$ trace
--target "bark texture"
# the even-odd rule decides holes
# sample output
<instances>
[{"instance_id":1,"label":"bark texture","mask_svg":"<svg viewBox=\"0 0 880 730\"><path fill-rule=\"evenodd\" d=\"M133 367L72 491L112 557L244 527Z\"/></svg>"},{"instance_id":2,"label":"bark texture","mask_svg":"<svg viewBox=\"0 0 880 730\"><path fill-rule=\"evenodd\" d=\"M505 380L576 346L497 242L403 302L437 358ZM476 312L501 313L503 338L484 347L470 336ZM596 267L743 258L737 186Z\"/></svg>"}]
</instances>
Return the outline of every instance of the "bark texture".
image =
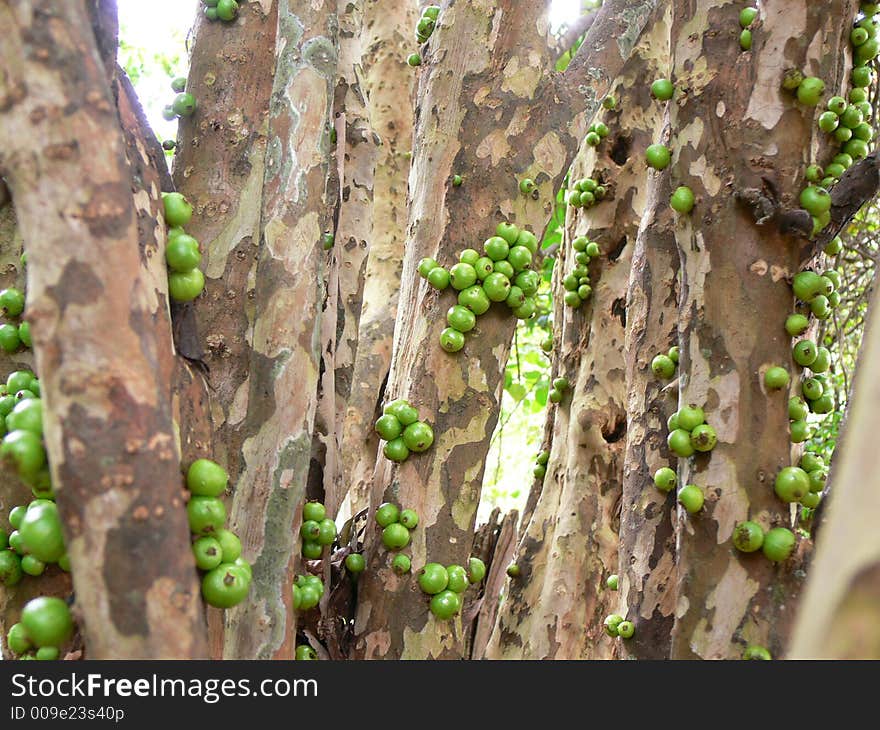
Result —
<instances>
[{"instance_id":1,"label":"bark texture","mask_svg":"<svg viewBox=\"0 0 880 730\"><path fill-rule=\"evenodd\" d=\"M703 511L691 517L679 506L676 521L678 563L677 596L671 658L736 658L747 644L760 644L779 656L787 642L801 577L794 559L776 568L760 553L740 555L729 544L733 529L740 520L751 519L765 526L790 526L790 510L772 491L777 472L791 463L785 392L764 393L762 376L766 368L781 363L795 373L783 321L793 302L787 278L798 270L798 241L769 227L758 228L735 199L734 191L770 185L789 208L804 185L803 172L809 161L815 126L813 108L804 109L779 90L780 73L795 66L825 79L829 92L842 86L846 44L839 18L852 16L853 3L840 1L821 6L780 0L762 5L751 52L742 52L737 41L739 6L684 1L675 3L672 39L677 94L671 109L673 185L690 185L698 200L692 214L678 217L675 233L681 259L679 405L694 404L705 408L707 422L717 431L718 443L712 452L679 461L679 483L699 485L707 498Z\"/></svg>"},{"instance_id":2,"label":"bark texture","mask_svg":"<svg viewBox=\"0 0 880 730\"><path fill-rule=\"evenodd\" d=\"M3 25L9 29L0 57L7 72L0 86L0 134L19 143L0 152L0 167L9 182L28 256L29 319L33 324L34 350L45 402L45 439L77 591L77 603L91 658L197 658L206 654L205 631L183 500L170 401L174 358L167 298L157 283L156 267L162 262L164 233L157 217L159 189L156 181L137 179L136 167L148 164L148 156L126 158L126 142L84 2L57 3L20 1L0 7Z\"/></svg>"},{"instance_id":3,"label":"bark texture","mask_svg":"<svg viewBox=\"0 0 880 730\"><path fill-rule=\"evenodd\" d=\"M373 508L387 498L418 510L421 520L410 547L415 567L430 561L462 564L468 558L488 445L497 419L498 403L514 320L505 308L495 308L482 317L462 352L450 356L439 348L438 339L451 297L430 289L416 274L416 263L426 255L449 267L463 247L480 247L499 221L507 220L541 233L550 217L558 186L599 103L632 51L655 3L606 3L592 27L583 52L564 75L553 74L545 9L541 4L505 2L448 3L429 43L423 48L410 192L408 242L401 285L401 301L407 303L398 316L386 399L406 397L435 428L434 447L395 468L379 456L371 501ZM389 560L372 523L368 529L369 568L361 581L354 655L371 658L457 658L462 652L461 622L435 622L414 581L397 578L389 569ZM520 195L517 182L524 176L536 181L536 197ZM467 187L453 188L448 182L456 172L468 180Z\"/></svg>"}]
</instances>

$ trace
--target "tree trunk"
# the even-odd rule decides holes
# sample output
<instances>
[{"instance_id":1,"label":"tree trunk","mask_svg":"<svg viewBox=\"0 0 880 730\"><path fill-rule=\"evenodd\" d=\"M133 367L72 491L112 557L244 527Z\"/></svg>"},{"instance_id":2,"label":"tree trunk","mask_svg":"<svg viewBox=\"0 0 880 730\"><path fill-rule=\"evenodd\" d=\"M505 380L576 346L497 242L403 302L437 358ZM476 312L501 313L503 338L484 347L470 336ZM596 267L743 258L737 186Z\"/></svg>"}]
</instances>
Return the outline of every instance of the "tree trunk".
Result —
<instances>
[{"instance_id":1,"label":"tree trunk","mask_svg":"<svg viewBox=\"0 0 880 730\"><path fill-rule=\"evenodd\" d=\"M825 5L779 0L763 4L750 53L741 50L737 41L739 6L684 0L675 3L672 44L675 50L673 80L680 92L671 107L672 184L691 186L698 200L692 214L678 217L675 232L681 259L679 405L695 404L705 409L707 422L718 434L716 449L679 462L679 483L699 485L707 500L702 512L691 517L679 506L676 521L678 561L677 598L671 653L672 658L736 658L747 644L760 644L778 656L786 644L800 581L795 558L777 568L761 554L741 554L729 544L735 524L748 518L768 527L790 525L790 509L772 491L777 472L790 463L786 392L764 392L763 373L771 365L794 367L790 359L791 342L782 325L794 302L787 278L796 273L799 262L798 241L769 224L759 229L734 196L737 191L775 187L788 208L803 186L803 172L814 138L814 109L801 107L778 89L783 71L790 67L803 68L825 79L829 92L842 88L846 35L839 18L852 17L853 3L840 0Z\"/></svg>"},{"instance_id":2,"label":"tree trunk","mask_svg":"<svg viewBox=\"0 0 880 730\"><path fill-rule=\"evenodd\" d=\"M557 189L599 104L636 43L655 2L605 4L584 45L585 50L562 76L550 73L552 56L543 5L504 1L490 8L457 2L446 6L425 54L421 74L410 190L410 241L404 259L401 300L386 399L407 398L434 427L435 441L431 449L394 468L380 455L370 505L391 499L420 513L420 525L413 534L412 553L415 567L430 561L463 565L470 549L486 454L497 417L498 402L514 321L509 312L497 308L485 314L462 352L450 356L439 348L438 339L451 297L434 291L416 277L417 262L426 255L449 267L461 249L477 246L494 232L495 224L505 219L541 234L552 212ZM354 656L396 658L457 658L462 652L461 621L434 621L413 579L402 580L388 569L388 558L371 523L368 532L369 567L362 578L355 632ZM537 196L520 195L517 181L527 176L537 183ZM450 186L452 175L461 174L467 182L458 189ZM462 130L456 138L448 130Z\"/></svg>"},{"instance_id":3,"label":"tree trunk","mask_svg":"<svg viewBox=\"0 0 880 730\"><path fill-rule=\"evenodd\" d=\"M626 297L632 253L643 209L646 168L641 152L653 139L660 115L641 80L655 77L657 66L666 55L667 26L653 23L610 93L618 99L618 110L602 115L612 134L595 149L586 145L569 172L569 182L588 176L609 183L614 198L586 211L568 207L565 237L556 262L561 278L575 266L571 241L580 234L598 242L603 255L591 265L592 297L580 308L565 307L557 281L555 319L562 322L561 336L556 338L556 375L568 377L572 390L553 411L553 428L547 472L530 523L525 527L515 559L522 575L512 580L487 652L489 658L550 659L612 658L618 644L603 632L603 617L616 609L617 595L605 586L606 577L617 572L619 511L626 430L626 380L622 369Z\"/></svg>"},{"instance_id":4,"label":"tree trunk","mask_svg":"<svg viewBox=\"0 0 880 730\"><path fill-rule=\"evenodd\" d=\"M127 149L84 2L56 3L19 1L0 7L0 17L9 32L0 54L7 75L0 90L0 132L17 145L0 153L0 166L9 184L28 254L28 306L45 410L45 440L74 577L78 609L91 658L197 658L206 654L205 630L184 505L170 401L174 356L164 277L163 241L157 176L144 174L152 165L145 149Z\"/></svg>"}]
</instances>

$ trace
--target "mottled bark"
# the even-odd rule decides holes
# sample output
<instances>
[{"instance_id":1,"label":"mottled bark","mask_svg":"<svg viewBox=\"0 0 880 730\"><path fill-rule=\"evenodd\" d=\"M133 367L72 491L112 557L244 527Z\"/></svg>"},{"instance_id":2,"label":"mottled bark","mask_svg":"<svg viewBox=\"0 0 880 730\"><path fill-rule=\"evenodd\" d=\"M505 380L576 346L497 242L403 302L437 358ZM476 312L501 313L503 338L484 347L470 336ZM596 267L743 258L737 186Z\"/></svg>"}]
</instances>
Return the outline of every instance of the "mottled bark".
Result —
<instances>
[{"instance_id":1,"label":"mottled bark","mask_svg":"<svg viewBox=\"0 0 880 730\"><path fill-rule=\"evenodd\" d=\"M488 445L496 422L503 373L515 320L503 306L483 315L462 352L449 356L437 343L452 297L430 289L416 274L416 263L426 255L449 267L463 247L478 247L505 218L541 234L552 213L556 192L592 116L637 42L654 2L631 3L609 2L602 8L579 57L562 76L553 72L544 5L506 1L495 3L449 3L423 55L410 187L409 234L401 284L401 307L398 316L386 399L406 397L435 428L434 447L395 468L380 455L371 500L372 507L389 498L417 510L422 518L410 548L416 567L429 561L464 564L468 556ZM369 567L361 582L354 655L371 658L454 658L462 655L461 621L435 622L413 580L402 581L389 570L387 556L371 523L368 534ZM536 196L519 194L518 179L529 176L537 185ZM466 178L468 187L451 188L448 181L455 172Z\"/></svg>"},{"instance_id":2,"label":"mottled bark","mask_svg":"<svg viewBox=\"0 0 880 730\"><path fill-rule=\"evenodd\" d=\"M789 658L856 659L880 659L880 542L875 519L880 503L880 487L876 465L876 425L880 399L880 318L877 304L880 294L879 288L874 294L873 311L865 335L853 390L854 398L847 414L847 435L835 460L835 479L825 519L799 610L789 654Z\"/></svg>"},{"instance_id":3,"label":"mottled bark","mask_svg":"<svg viewBox=\"0 0 880 730\"><path fill-rule=\"evenodd\" d=\"M803 68L825 79L829 93L842 88L847 34L839 19L852 16L854 3L842 0L821 5L778 0L763 5L751 52L742 52L736 39L739 6L686 0L675 3L672 39L677 100L670 105L673 155L672 184L691 186L698 199L692 214L678 217L675 233L681 257L680 358L680 403L703 406L707 421L717 431L718 443L713 452L678 461L680 483L698 485L707 497L703 511L691 517L679 506L676 521L678 559L677 596L671 653L672 658L736 658L747 644L761 644L778 656L787 642L800 581L795 558L777 567L760 554L741 554L732 549L730 539L736 522L750 518L767 527L790 524L789 506L778 499L772 488L778 470L791 464L786 392L764 393L762 377L765 368L780 363L796 373L783 323L793 304L787 278L797 271L799 241L769 226L759 227L732 194L738 190L762 187L762 177L771 180L788 208L802 189L804 168L810 159L811 143L819 145L813 108L805 109L779 90L780 72L789 67Z\"/></svg>"},{"instance_id":4,"label":"mottled bark","mask_svg":"<svg viewBox=\"0 0 880 730\"><path fill-rule=\"evenodd\" d=\"M146 153L126 160L126 143L84 3L20 2L0 6L0 19L8 30L0 55L6 74L0 87L0 135L19 142L0 151L0 167L9 183L28 253L29 318L33 325L34 351L45 403L45 439L73 572L79 612L91 658L194 658L206 654L205 632L182 495L170 401L174 361L167 298L157 283L156 267L161 265L164 233L158 214L158 185L137 175L137 167L149 165Z\"/></svg>"},{"instance_id":5,"label":"mottled bark","mask_svg":"<svg viewBox=\"0 0 880 730\"><path fill-rule=\"evenodd\" d=\"M321 235L331 227L327 188L333 96L337 70L335 8L300 0L288 0L278 5L278 40L271 100L262 205L261 243L256 270L254 325L247 384L246 410L241 424L242 466L235 489L231 524L242 540L245 556L254 566L250 600L227 613L226 658L293 658L296 620L291 611L291 587L299 551L298 529L307 476L319 377L321 312L326 290L326 257Z\"/></svg>"},{"instance_id":6,"label":"mottled bark","mask_svg":"<svg viewBox=\"0 0 880 730\"><path fill-rule=\"evenodd\" d=\"M617 573L619 515L626 430L626 381L623 366L625 311L631 259L643 209L647 169L641 152L653 139L660 116L641 79L653 78L666 53L667 26L654 22L610 93L619 99L618 111L602 115L612 133L596 149L586 146L570 170L570 181L590 176L608 182L613 199L586 210L568 208L565 240L555 263L563 275L575 267L571 240L582 234L599 243L602 254L591 266L592 296L579 310L564 305L558 293L555 319L562 323L561 335L555 339L555 375L568 377L572 389L555 409L550 458L534 512L520 540L515 560L523 574L512 581L487 653L490 658L569 659L614 657L619 643L604 634L603 617L617 608L617 594L604 586L608 575Z\"/></svg>"},{"instance_id":7,"label":"mottled bark","mask_svg":"<svg viewBox=\"0 0 880 730\"><path fill-rule=\"evenodd\" d=\"M672 519L675 509L675 491L665 494L653 487L653 473L661 467L676 464L666 442L668 416L677 409L678 394L675 386L657 378L650 366L654 356L665 352L678 341L678 323L677 276L679 260L674 233L675 218L668 204L671 193L669 174L652 172L647 182L645 211L635 244L630 277L627 310L625 359L627 381L627 437L624 461L620 527L619 613L635 624L635 635L623 645L622 655L635 658L664 658L668 656L675 605L674 584L675 552ZM658 141L669 141L668 127L657 137Z\"/></svg>"},{"instance_id":8,"label":"mottled bark","mask_svg":"<svg viewBox=\"0 0 880 730\"><path fill-rule=\"evenodd\" d=\"M416 19L414 4L388 0L365 0L362 29L364 35L362 61L370 124L380 142L375 161L371 219L369 223L372 238L366 268L355 358L343 432L342 472L343 486L348 490L348 513L356 514L369 505L369 491L377 456L378 440L373 428L389 367L400 284L407 211L407 182L413 126L413 110L408 101L418 72L407 65L405 61Z\"/></svg>"}]
</instances>

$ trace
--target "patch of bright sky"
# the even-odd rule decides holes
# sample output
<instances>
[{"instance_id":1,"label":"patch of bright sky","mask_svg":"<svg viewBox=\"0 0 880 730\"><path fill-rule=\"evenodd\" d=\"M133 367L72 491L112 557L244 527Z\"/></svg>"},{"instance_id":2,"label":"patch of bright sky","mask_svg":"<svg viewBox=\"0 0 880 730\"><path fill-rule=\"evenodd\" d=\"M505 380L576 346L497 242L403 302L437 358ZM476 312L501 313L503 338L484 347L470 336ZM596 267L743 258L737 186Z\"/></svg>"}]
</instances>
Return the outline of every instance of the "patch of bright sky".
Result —
<instances>
[{"instance_id":1,"label":"patch of bright sky","mask_svg":"<svg viewBox=\"0 0 880 730\"><path fill-rule=\"evenodd\" d=\"M569 25L581 15L582 11L581 4L581 0L552 0L550 5L549 16L551 28L555 30L564 25Z\"/></svg>"}]
</instances>

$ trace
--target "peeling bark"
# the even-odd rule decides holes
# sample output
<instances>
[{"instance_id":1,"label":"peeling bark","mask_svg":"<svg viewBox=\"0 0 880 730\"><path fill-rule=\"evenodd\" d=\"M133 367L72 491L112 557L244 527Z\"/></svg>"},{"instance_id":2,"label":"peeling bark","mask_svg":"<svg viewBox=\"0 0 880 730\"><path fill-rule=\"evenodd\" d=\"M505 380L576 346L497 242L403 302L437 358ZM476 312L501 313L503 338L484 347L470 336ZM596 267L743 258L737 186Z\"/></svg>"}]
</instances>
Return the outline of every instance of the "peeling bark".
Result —
<instances>
[{"instance_id":1,"label":"peeling bark","mask_svg":"<svg viewBox=\"0 0 880 730\"><path fill-rule=\"evenodd\" d=\"M619 100L619 111L603 115L612 133L596 150L586 146L570 170L570 180L594 176L610 183L614 198L588 210L568 209L564 247L558 252L556 265L564 275L574 266L570 240L582 234L599 243L603 255L591 266L592 298L578 310L565 306L557 295L556 320L562 322L562 333L556 340L556 372L573 383L569 396L555 407L550 459L533 515L520 540L516 560L522 574L512 581L488 650L490 658L569 659L614 657L619 644L604 633L603 616L617 611L617 594L604 586L608 575L617 573L619 517L626 429L626 382L623 361L626 300L632 254L644 205L646 166L641 152L653 139L660 115L642 79L654 77L658 65L666 55L667 25L655 22L611 91Z\"/></svg>"},{"instance_id":2,"label":"peeling bark","mask_svg":"<svg viewBox=\"0 0 880 730\"><path fill-rule=\"evenodd\" d=\"M700 404L719 439L714 451L679 461L680 483L700 486L707 501L701 513L690 517L680 506L675 519L678 557L677 598L671 658L737 658L748 643L766 646L774 656L782 653L790 628L800 582L794 559L776 568L761 553L746 555L733 551L730 540L735 523L749 518L767 527L791 524L789 507L777 498L772 488L778 470L791 463L785 392L763 393L763 371L778 363L795 372L783 323L792 305L792 294L786 278L798 270L798 241L768 227L758 228L732 193L747 188L762 188L762 177L772 180L788 208L801 190L811 142L819 149L812 108L804 110L778 90L780 69L801 67L824 78L829 91L842 87L846 34L838 19L852 16L854 3L840 0L819 7L805 2L770 2L763 5L751 52L742 52L736 39L739 6L684 1L675 3L673 33L674 83L688 94L670 106L674 153L671 173L674 185L689 184L698 198L693 214L678 217L675 233L681 259L680 354L680 404Z\"/></svg>"},{"instance_id":3,"label":"peeling bark","mask_svg":"<svg viewBox=\"0 0 880 730\"><path fill-rule=\"evenodd\" d=\"M416 510L422 518L410 548L416 567L430 561L463 564L468 556L488 445L497 419L498 403L514 322L509 312L496 307L484 315L462 351L451 356L439 349L438 339L451 298L428 288L416 275L417 262L426 255L449 267L461 248L479 246L505 218L541 234L552 213L556 192L592 116L638 40L654 2L631 3L609 2L600 11L581 52L565 74L553 74L545 7L539 4L506 2L491 3L452 3L446 6L423 56L410 187L409 242L404 259L400 301L408 303L398 314L387 399L406 397L435 428L434 447L394 468L381 455L377 464L371 506L390 498ZM369 566L362 580L355 630L354 656L373 658L457 658L462 652L461 621L435 622L413 580L402 582L389 570L387 554L380 546L373 523L367 535ZM530 177L537 185L537 196L522 196L517 189L520 177ZM447 183L455 172L468 179L467 188L452 188ZM448 130L462 130L453 138Z\"/></svg>"},{"instance_id":4,"label":"peeling bark","mask_svg":"<svg viewBox=\"0 0 880 730\"><path fill-rule=\"evenodd\" d=\"M167 300L157 283L156 262L161 262L164 233L157 215L159 189L154 181L137 179L137 166L149 164L147 155L126 160L126 144L84 3L21 2L0 6L0 18L8 31L0 56L7 73L0 88L0 133L18 144L0 151L0 165L10 186L29 257L28 274L29 318L33 325L34 350L45 403L45 439L73 572L79 613L91 658L197 658L206 654L205 632L183 501L170 403L173 350Z\"/></svg>"},{"instance_id":5,"label":"peeling bark","mask_svg":"<svg viewBox=\"0 0 880 730\"><path fill-rule=\"evenodd\" d=\"M278 5L278 43L270 108L261 227L261 245L257 264L253 340L249 363L246 412L242 424L242 466L235 488L231 524L242 540L245 558L253 564L254 575L249 601L227 612L226 658L293 658L295 639L295 618L292 614L290 589L299 552L298 527L307 478L319 373L319 346L327 264L321 238L331 227L327 182L330 171L329 138L337 64L335 8L300 0L288 0Z\"/></svg>"}]
</instances>

